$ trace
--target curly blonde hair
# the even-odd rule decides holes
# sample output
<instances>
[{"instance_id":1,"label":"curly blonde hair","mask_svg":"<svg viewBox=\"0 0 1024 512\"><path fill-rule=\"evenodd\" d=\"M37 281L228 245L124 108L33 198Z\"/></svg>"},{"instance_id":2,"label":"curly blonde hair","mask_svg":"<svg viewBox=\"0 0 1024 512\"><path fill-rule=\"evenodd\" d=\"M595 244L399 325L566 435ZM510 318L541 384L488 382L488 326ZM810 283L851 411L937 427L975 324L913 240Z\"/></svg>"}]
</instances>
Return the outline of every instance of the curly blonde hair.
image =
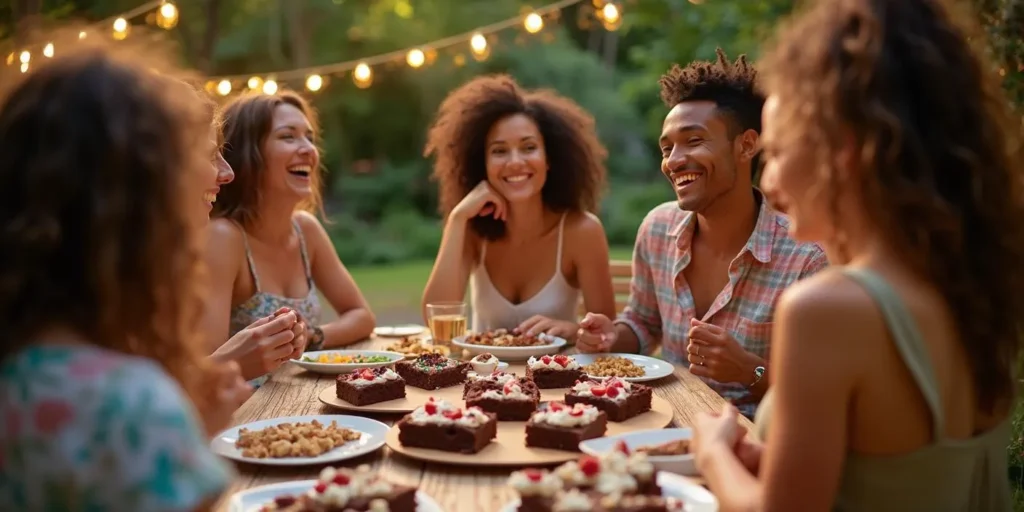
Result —
<instances>
[{"instance_id":1,"label":"curly blonde hair","mask_svg":"<svg viewBox=\"0 0 1024 512\"><path fill-rule=\"evenodd\" d=\"M69 329L96 346L152 359L178 380L202 409L209 394L200 391L209 384L197 331L200 310L198 225L193 215L199 200L188 185L202 166L210 166L207 148L213 111L200 97L156 44L138 35L115 46L92 37L78 42L77 31L53 36L59 56L37 64L23 75L10 66L0 80L0 203L0 304L6 318L0 334L0 360L34 343L47 329Z\"/></svg>"},{"instance_id":2,"label":"curly blonde hair","mask_svg":"<svg viewBox=\"0 0 1024 512\"><path fill-rule=\"evenodd\" d=\"M1007 118L1008 104L990 68L967 40L979 32L960 23L970 17L937 0L832 0L817 2L788 24L762 60L759 80L768 93L779 98L780 116L787 118L785 140L816 148L820 191L831 198L833 218L838 218L836 195L846 179L856 179L864 192L864 206L875 226L910 268L939 288L955 318L960 339L971 366L981 407L991 410L1014 393L1013 369L1024 325L1024 198L1018 128ZM852 165L861 171L851 178L836 172L831 162L853 139L859 149Z\"/></svg>"}]
</instances>

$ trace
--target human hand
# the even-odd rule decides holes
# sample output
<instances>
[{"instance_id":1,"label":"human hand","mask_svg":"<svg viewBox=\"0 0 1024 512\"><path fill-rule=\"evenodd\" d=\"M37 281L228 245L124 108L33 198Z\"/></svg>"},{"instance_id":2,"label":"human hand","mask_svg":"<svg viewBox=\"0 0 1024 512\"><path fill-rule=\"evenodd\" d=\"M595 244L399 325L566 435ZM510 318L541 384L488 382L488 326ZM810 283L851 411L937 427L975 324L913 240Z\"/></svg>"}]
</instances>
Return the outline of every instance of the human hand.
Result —
<instances>
[{"instance_id":1,"label":"human hand","mask_svg":"<svg viewBox=\"0 0 1024 512\"><path fill-rule=\"evenodd\" d=\"M499 220L506 220L507 208L505 199L492 188L485 179L471 190L455 207L452 211L452 216L458 219L467 221L478 216L484 217L489 216Z\"/></svg>"},{"instance_id":2,"label":"human hand","mask_svg":"<svg viewBox=\"0 0 1024 512\"><path fill-rule=\"evenodd\" d=\"M579 324L580 327L577 334L576 345L577 350L582 353L597 353L606 352L613 346L617 336L615 331L614 324L607 316L600 314L588 313Z\"/></svg>"},{"instance_id":3,"label":"human hand","mask_svg":"<svg viewBox=\"0 0 1024 512\"><path fill-rule=\"evenodd\" d=\"M724 383L734 383L748 384L754 379L754 370L760 361L758 357L746 351L733 336L721 327L692 318L687 349L687 359L691 363L689 369L692 374Z\"/></svg>"},{"instance_id":4,"label":"human hand","mask_svg":"<svg viewBox=\"0 0 1024 512\"><path fill-rule=\"evenodd\" d=\"M746 430L738 425L738 411L734 406L726 404L720 414L699 413L692 424L693 435L690 445L691 451L694 455L694 460L698 470L703 472L707 461L726 452L735 453L735 449Z\"/></svg>"},{"instance_id":5,"label":"human hand","mask_svg":"<svg viewBox=\"0 0 1024 512\"><path fill-rule=\"evenodd\" d=\"M289 359L296 349L292 342L295 338L295 325L299 322L297 313L287 308L281 308L272 315L257 320L234 335L212 355L215 360L233 360L239 364L243 376L248 379L256 378L272 371Z\"/></svg>"},{"instance_id":6,"label":"human hand","mask_svg":"<svg viewBox=\"0 0 1024 512\"><path fill-rule=\"evenodd\" d=\"M513 331L518 334L529 336L536 336L542 333L552 336L559 337L568 340L572 339L576 336L579 326L574 322L551 319L541 315L536 315L523 322L517 327Z\"/></svg>"},{"instance_id":7,"label":"human hand","mask_svg":"<svg viewBox=\"0 0 1024 512\"><path fill-rule=\"evenodd\" d=\"M203 421L209 435L214 435L228 427L232 414L253 394L253 389L243 378L239 364L234 361L229 361L225 363L216 363L212 369L214 390L212 403L210 403L203 416Z\"/></svg>"},{"instance_id":8,"label":"human hand","mask_svg":"<svg viewBox=\"0 0 1024 512\"><path fill-rule=\"evenodd\" d=\"M299 359L305 351L310 338L308 324L297 312L298 319L292 327L293 338L291 342L293 349L291 353L285 360Z\"/></svg>"}]
</instances>

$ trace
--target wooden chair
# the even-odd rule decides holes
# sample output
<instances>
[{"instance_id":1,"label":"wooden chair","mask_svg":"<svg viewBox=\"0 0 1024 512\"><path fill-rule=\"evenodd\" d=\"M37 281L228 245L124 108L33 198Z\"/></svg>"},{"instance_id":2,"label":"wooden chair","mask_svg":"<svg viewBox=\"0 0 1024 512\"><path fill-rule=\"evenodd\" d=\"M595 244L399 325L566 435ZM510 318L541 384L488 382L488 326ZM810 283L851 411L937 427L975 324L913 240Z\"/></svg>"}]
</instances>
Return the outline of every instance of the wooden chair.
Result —
<instances>
[{"instance_id":1,"label":"wooden chair","mask_svg":"<svg viewBox=\"0 0 1024 512\"><path fill-rule=\"evenodd\" d=\"M612 260L610 263L613 286L613 290L615 294L616 312L620 314L625 307L629 297L632 272L632 262L627 260ZM578 314L582 318L587 312L581 295L578 307Z\"/></svg>"}]
</instances>

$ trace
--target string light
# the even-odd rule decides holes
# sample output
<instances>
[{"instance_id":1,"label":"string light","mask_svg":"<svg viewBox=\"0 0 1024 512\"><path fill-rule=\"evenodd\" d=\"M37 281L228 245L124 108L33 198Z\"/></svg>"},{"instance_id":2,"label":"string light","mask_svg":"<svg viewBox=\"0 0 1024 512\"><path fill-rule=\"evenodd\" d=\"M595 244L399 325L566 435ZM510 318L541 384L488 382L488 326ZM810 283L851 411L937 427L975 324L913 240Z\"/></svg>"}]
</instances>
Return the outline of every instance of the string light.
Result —
<instances>
[{"instance_id":1,"label":"string light","mask_svg":"<svg viewBox=\"0 0 1024 512\"><path fill-rule=\"evenodd\" d=\"M178 18L178 9L173 3L167 2L160 6L156 22L159 27L166 29L172 28L177 24Z\"/></svg>"},{"instance_id":2,"label":"string light","mask_svg":"<svg viewBox=\"0 0 1024 512\"><path fill-rule=\"evenodd\" d=\"M264 83L262 87L262 93L269 95L274 95L278 90L278 84L273 80L268 79Z\"/></svg>"},{"instance_id":3,"label":"string light","mask_svg":"<svg viewBox=\"0 0 1024 512\"><path fill-rule=\"evenodd\" d=\"M13 52L9 53L6 59L6 64L11 66L14 62L15 58L15 54L16 53Z\"/></svg>"},{"instance_id":4,"label":"string light","mask_svg":"<svg viewBox=\"0 0 1024 512\"><path fill-rule=\"evenodd\" d=\"M222 96L227 96L232 91L232 86L231 82L225 79L220 81L216 87L216 92Z\"/></svg>"},{"instance_id":5,"label":"string light","mask_svg":"<svg viewBox=\"0 0 1024 512\"><path fill-rule=\"evenodd\" d=\"M27 62L22 62L20 66L20 69L21 73L25 73L28 71L29 67L29 63Z\"/></svg>"},{"instance_id":6,"label":"string light","mask_svg":"<svg viewBox=\"0 0 1024 512\"><path fill-rule=\"evenodd\" d=\"M53 43L48 43L44 48L42 52L44 56L44 57L51 58L54 56L54 47Z\"/></svg>"},{"instance_id":7,"label":"string light","mask_svg":"<svg viewBox=\"0 0 1024 512\"><path fill-rule=\"evenodd\" d=\"M262 78L256 76L250 77L247 82L247 85L250 90L258 90L262 88L263 82Z\"/></svg>"},{"instance_id":8,"label":"string light","mask_svg":"<svg viewBox=\"0 0 1024 512\"><path fill-rule=\"evenodd\" d=\"M113 23L113 35L114 39L119 40L124 40L128 35L129 25L126 19L122 17L118 17Z\"/></svg>"},{"instance_id":9,"label":"string light","mask_svg":"<svg viewBox=\"0 0 1024 512\"><path fill-rule=\"evenodd\" d=\"M525 17L524 22L524 27L529 33L534 34L538 32L543 29L544 24L543 19L540 15L535 12L532 12Z\"/></svg>"},{"instance_id":10,"label":"string light","mask_svg":"<svg viewBox=\"0 0 1024 512\"><path fill-rule=\"evenodd\" d=\"M30 62L31 57L31 53L30 52L26 50L27 51L22 51L19 56L19 59L22 64L26 64Z\"/></svg>"},{"instance_id":11,"label":"string light","mask_svg":"<svg viewBox=\"0 0 1024 512\"><path fill-rule=\"evenodd\" d=\"M353 73L353 79L356 86L360 88L368 88L372 83L372 70L365 62L361 62L356 67Z\"/></svg>"},{"instance_id":12,"label":"string light","mask_svg":"<svg viewBox=\"0 0 1024 512\"><path fill-rule=\"evenodd\" d=\"M87 34L85 31L80 31L78 35L78 39L81 40L86 38Z\"/></svg>"},{"instance_id":13,"label":"string light","mask_svg":"<svg viewBox=\"0 0 1024 512\"><path fill-rule=\"evenodd\" d=\"M317 74L313 74L306 78L305 84L307 89L312 92L318 92L322 88L323 84L323 77Z\"/></svg>"},{"instance_id":14,"label":"string light","mask_svg":"<svg viewBox=\"0 0 1024 512\"><path fill-rule=\"evenodd\" d=\"M406 60L409 65L414 68L418 68L424 64L426 57L423 51L417 48L414 48L408 52Z\"/></svg>"},{"instance_id":15,"label":"string light","mask_svg":"<svg viewBox=\"0 0 1024 512\"><path fill-rule=\"evenodd\" d=\"M611 2L607 2L599 12L599 16L605 29L609 31L615 30L621 26L622 21L621 14L617 6Z\"/></svg>"},{"instance_id":16,"label":"string light","mask_svg":"<svg viewBox=\"0 0 1024 512\"><path fill-rule=\"evenodd\" d=\"M477 60L481 60L485 58L489 55L489 47L485 36L478 32L473 35L470 40L470 47L474 56Z\"/></svg>"}]
</instances>

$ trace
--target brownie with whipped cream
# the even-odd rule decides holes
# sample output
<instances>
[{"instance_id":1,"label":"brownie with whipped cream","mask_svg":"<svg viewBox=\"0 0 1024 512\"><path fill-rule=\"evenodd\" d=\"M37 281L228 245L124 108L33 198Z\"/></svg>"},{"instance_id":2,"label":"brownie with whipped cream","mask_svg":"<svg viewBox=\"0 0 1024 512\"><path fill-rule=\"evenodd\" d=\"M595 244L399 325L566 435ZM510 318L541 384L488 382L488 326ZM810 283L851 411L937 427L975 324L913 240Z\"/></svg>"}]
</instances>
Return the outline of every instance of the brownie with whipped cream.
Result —
<instances>
[{"instance_id":1,"label":"brownie with whipped cream","mask_svg":"<svg viewBox=\"0 0 1024 512\"><path fill-rule=\"evenodd\" d=\"M338 398L356 406L361 406L403 398L406 396L404 379L392 369L387 367L379 367L377 368L366 368L338 376L336 382L336 393Z\"/></svg>"},{"instance_id":2,"label":"brownie with whipped cream","mask_svg":"<svg viewBox=\"0 0 1024 512\"><path fill-rule=\"evenodd\" d=\"M527 363L527 370L526 377L534 381L540 389L546 389L569 388L584 375L581 366L574 358L561 354L552 356L548 354L539 358L530 357Z\"/></svg>"},{"instance_id":3,"label":"brownie with whipped cream","mask_svg":"<svg viewBox=\"0 0 1024 512\"><path fill-rule=\"evenodd\" d=\"M516 374L502 371L497 371L487 375L483 375L472 371L467 374L467 378L463 392L463 400L471 391L482 390L491 390L489 389L501 390L507 382L517 379Z\"/></svg>"},{"instance_id":4,"label":"brownie with whipped cream","mask_svg":"<svg viewBox=\"0 0 1024 512\"><path fill-rule=\"evenodd\" d=\"M479 387L468 390L465 397L467 407L478 407L486 412L495 413L499 421L527 421L540 403L540 391L532 381L527 379L513 378L506 381L500 389Z\"/></svg>"},{"instance_id":5,"label":"brownie with whipped cream","mask_svg":"<svg viewBox=\"0 0 1024 512\"><path fill-rule=\"evenodd\" d=\"M565 396L565 402L569 405L580 403L592 405L607 413L609 421L622 422L650 410L652 402L652 387L629 382L617 377L612 377L605 379L595 379L585 376L574 384Z\"/></svg>"},{"instance_id":6,"label":"brownie with whipped cream","mask_svg":"<svg viewBox=\"0 0 1024 512\"><path fill-rule=\"evenodd\" d=\"M525 446L578 452L580 442L604 436L607 429L607 414L591 405L580 403L570 406L560 402L549 402L544 409L533 413L525 427Z\"/></svg>"},{"instance_id":7,"label":"brownie with whipped cream","mask_svg":"<svg viewBox=\"0 0 1024 512\"><path fill-rule=\"evenodd\" d=\"M401 361L395 364L395 370L405 381L407 385L427 390L433 390L457 385L462 383L466 380L469 364L465 362L461 362L436 353L423 354L411 361Z\"/></svg>"},{"instance_id":8,"label":"brownie with whipped cream","mask_svg":"<svg viewBox=\"0 0 1024 512\"><path fill-rule=\"evenodd\" d=\"M366 464L355 469L327 467L323 469L313 487L303 494L278 496L274 501L261 507L259 512L374 512L378 511L401 512L415 512L417 508L416 499L416 488L392 483L382 478Z\"/></svg>"},{"instance_id":9,"label":"brownie with whipped cream","mask_svg":"<svg viewBox=\"0 0 1024 512\"><path fill-rule=\"evenodd\" d=\"M446 400L430 397L426 403L405 416L398 422L399 442L404 446L465 453L476 453L485 448L497 436L497 419L495 414L485 412L478 407L458 408Z\"/></svg>"}]
</instances>

